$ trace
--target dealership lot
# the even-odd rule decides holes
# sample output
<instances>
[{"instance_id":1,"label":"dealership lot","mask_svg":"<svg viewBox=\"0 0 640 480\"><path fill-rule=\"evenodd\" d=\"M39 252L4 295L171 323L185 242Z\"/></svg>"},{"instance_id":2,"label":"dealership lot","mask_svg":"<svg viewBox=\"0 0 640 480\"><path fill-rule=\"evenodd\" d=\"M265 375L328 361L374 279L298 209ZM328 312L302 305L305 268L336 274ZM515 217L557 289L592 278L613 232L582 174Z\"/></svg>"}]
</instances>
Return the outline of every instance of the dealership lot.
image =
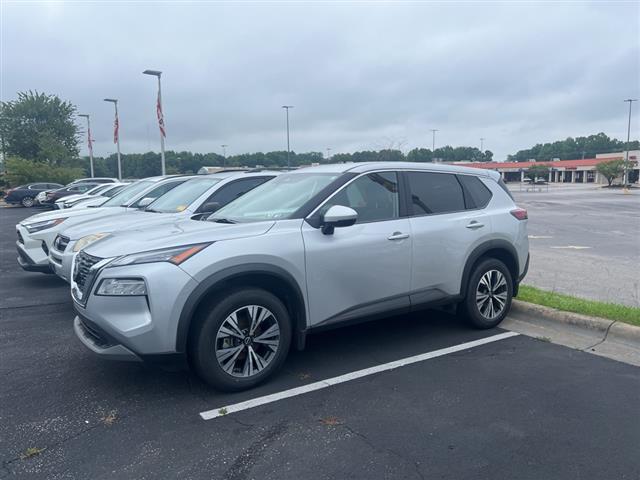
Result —
<instances>
[{"instance_id":1,"label":"dealership lot","mask_svg":"<svg viewBox=\"0 0 640 480\"><path fill-rule=\"evenodd\" d=\"M33 213L23 208L0 209L0 374L4 380L0 392L0 478L294 478L634 478L640 477L636 451L640 438L640 419L634 412L640 398L640 369L524 336L506 338L235 413L204 421L200 413L299 387L385 363L499 335L503 330L474 331L447 314L431 311L335 330L310 337L307 351L291 354L281 375L255 390L233 394L216 393L188 372L168 372L139 364L108 363L92 356L72 334L73 311L67 285L55 277L22 272L15 262L14 223Z\"/></svg>"},{"instance_id":2,"label":"dealership lot","mask_svg":"<svg viewBox=\"0 0 640 480\"><path fill-rule=\"evenodd\" d=\"M551 185L539 192L520 191L518 184L509 184L518 204L529 211L529 222L530 249L533 260L525 282L541 288L586 298L640 307L640 270L638 263L640 252L640 191L635 189L626 194L619 189L609 190L592 185Z\"/></svg>"}]
</instances>

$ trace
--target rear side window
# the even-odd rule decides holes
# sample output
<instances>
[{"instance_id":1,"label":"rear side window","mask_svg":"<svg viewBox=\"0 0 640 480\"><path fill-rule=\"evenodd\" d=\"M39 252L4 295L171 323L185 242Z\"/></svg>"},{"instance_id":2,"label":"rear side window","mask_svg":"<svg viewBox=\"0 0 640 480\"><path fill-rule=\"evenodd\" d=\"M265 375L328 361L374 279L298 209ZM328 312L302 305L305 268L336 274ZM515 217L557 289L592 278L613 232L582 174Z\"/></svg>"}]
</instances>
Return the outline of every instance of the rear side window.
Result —
<instances>
[{"instance_id":1,"label":"rear side window","mask_svg":"<svg viewBox=\"0 0 640 480\"><path fill-rule=\"evenodd\" d=\"M425 172L407 172L407 177L411 195L411 206L413 215L439 214L461 211L465 210L465 205L463 191L461 186L454 174Z\"/></svg>"},{"instance_id":2,"label":"rear side window","mask_svg":"<svg viewBox=\"0 0 640 480\"><path fill-rule=\"evenodd\" d=\"M491 192L478 177L470 175L458 175L458 179L462 185L466 207L467 209L484 208L489 202L492 196Z\"/></svg>"},{"instance_id":3,"label":"rear side window","mask_svg":"<svg viewBox=\"0 0 640 480\"><path fill-rule=\"evenodd\" d=\"M511 199L515 201L515 200L513 196L505 183L501 177L500 179L498 182L498 183L500 186L507 194Z\"/></svg>"}]
</instances>

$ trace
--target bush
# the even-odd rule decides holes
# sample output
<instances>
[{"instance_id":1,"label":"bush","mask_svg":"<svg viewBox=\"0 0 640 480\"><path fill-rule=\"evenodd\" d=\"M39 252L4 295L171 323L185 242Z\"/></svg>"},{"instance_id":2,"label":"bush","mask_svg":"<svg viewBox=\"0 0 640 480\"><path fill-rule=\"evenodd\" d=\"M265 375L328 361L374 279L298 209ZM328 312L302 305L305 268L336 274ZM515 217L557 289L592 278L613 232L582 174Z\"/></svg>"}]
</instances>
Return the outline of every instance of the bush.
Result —
<instances>
[{"instance_id":1,"label":"bush","mask_svg":"<svg viewBox=\"0 0 640 480\"><path fill-rule=\"evenodd\" d=\"M11 157L6 159L6 181L10 186L14 187L22 184L36 182L47 182L65 184L69 183L75 179L83 177L85 173L83 168L58 167L43 163L26 160L18 157Z\"/></svg>"}]
</instances>

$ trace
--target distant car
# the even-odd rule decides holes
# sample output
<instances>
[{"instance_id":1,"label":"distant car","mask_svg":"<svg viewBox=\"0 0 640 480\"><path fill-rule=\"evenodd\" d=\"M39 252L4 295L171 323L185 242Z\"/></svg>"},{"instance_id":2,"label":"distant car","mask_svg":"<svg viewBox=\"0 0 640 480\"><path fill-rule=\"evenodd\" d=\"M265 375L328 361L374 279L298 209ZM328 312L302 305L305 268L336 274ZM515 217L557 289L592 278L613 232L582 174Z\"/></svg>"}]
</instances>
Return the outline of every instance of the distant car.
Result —
<instances>
[{"instance_id":1,"label":"distant car","mask_svg":"<svg viewBox=\"0 0 640 480\"><path fill-rule=\"evenodd\" d=\"M11 204L19 204L25 207L30 207L34 206L36 197L41 193L46 191L59 189L64 187L62 185L55 183L29 183L6 191L5 202Z\"/></svg>"},{"instance_id":2,"label":"distant car","mask_svg":"<svg viewBox=\"0 0 640 480\"><path fill-rule=\"evenodd\" d=\"M121 190L128 184L122 183L105 183L94 187L83 194L77 194L66 196L55 202L55 209L67 209L83 203L84 201L98 198L105 202Z\"/></svg>"},{"instance_id":3,"label":"distant car","mask_svg":"<svg viewBox=\"0 0 640 480\"><path fill-rule=\"evenodd\" d=\"M74 180L71 184L84 183L93 183L97 184L110 183L118 183L119 181L118 179L110 177L92 177L88 178L82 178Z\"/></svg>"},{"instance_id":4,"label":"distant car","mask_svg":"<svg viewBox=\"0 0 640 480\"><path fill-rule=\"evenodd\" d=\"M62 212L57 210L36 214L20 222L16 227L17 239L16 246L18 253L18 263L26 271L53 273L50 269L48 255L53 242L59 231L78 218L86 220L104 217L124 212L132 212L147 206L154 200L191 177L187 176L171 176L167 177L151 177L132 183L104 203L101 199L88 200L84 203L90 203L98 200L101 205L84 205L75 207Z\"/></svg>"},{"instance_id":5,"label":"distant car","mask_svg":"<svg viewBox=\"0 0 640 480\"><path fill-rule=\"evenodd\" d=\"M40 205L50 207L54 207L55 202L62 198L70 195L79 194L83 194L90 190L98 185L97 183L72 183L64 187L51 191L46 194L46 198L42 201L40 201Z\"/></svg>"}]
</instances>

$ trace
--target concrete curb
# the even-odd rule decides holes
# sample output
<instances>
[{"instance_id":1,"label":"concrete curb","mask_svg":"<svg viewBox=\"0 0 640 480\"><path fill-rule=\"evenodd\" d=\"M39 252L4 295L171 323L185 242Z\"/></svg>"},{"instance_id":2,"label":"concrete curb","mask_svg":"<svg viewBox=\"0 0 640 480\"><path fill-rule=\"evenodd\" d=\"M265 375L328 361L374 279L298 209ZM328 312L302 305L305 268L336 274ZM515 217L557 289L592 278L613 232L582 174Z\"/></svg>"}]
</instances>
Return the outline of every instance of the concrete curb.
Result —
<instances>
[{"instance_id":1,"label":"concrete curb","mask_svg":"<svg viewBox=\"0 0 640 480\"><path fill-rule=\"evenodd\" d=\"M613 359L634 365L640 366L640 327L616 321L567 312L514 299L511 310L501 327L536 338Z\"/></svg>"},{"instance_id":2,"label":"concrete curb","mask_svg":"<svg viewBox=\"0 0 640 480\"><path fill-rule=\"evenodd\" d=\"M560 322L579 327L600 332L606 332L616 321L569 312L559 310L544 306L513 299L511 309L511 313L542 316L547 320Z\"/></svg>"}]
</instances>

